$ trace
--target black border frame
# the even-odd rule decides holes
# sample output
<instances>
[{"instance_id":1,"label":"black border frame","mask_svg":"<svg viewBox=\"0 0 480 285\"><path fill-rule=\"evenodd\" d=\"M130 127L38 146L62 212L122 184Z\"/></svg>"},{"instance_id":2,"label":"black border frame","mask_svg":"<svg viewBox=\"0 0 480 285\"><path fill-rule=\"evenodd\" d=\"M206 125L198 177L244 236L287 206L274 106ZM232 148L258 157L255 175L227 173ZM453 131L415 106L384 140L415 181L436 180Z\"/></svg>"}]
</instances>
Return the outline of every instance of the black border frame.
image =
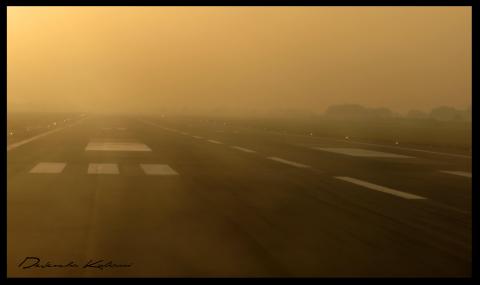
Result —
<instances>
[{"instance_id":1,"label":"black border frame","mask_svg":"<svg viewBox=\"0 0 480 285\"><path fill-rule=\"evenodd\" d=\"M258 0L202 1L190 0L186 1L122 0L113 1L103 0L72 0L68 1L60 0L7 0L1 4L2 17L3 21L2 36L5 42L2 46L3 50L3 71L2 81L4 88L4 103L5 121L3 125L6 132L7 112L7 6L132 6L468 6L472 7L472 130L474 134L476 117L474 110L475 101L473 97L475 81L474 72L475 67L474 60L474 27L475 20L472 0L325 0L321 1L309 0L278 0L274 1L264 0ZM260 279L257 281L264 281L261 279L271 279L271 281L283 281L281 279L296 281L308 279L320 279L317 281L338 282L360 282L364 281L368 283L377 282L410 282L415 280L420 282L429 281L437 283L452 281L457 284L474 281L477 277L476 271L478 268L477 264L478 248L475 240L477 236L477 217L478 213L475 205L478 200L478 195L475 191L476 187L475 179L472 179L472 278L320 278L248 278L244 279ZM38 279L36 278L7 278L6 265L7 255L5 250L2 266L2 277L7 280ZM3 220L6 221L7 211L7 198L6 171L2 171L5 181L4 203ZM473 146L476 138L472 134L472 172L476 170ZM53 281L63 282L67 278L38 278ZM7 155L4 151L3 158L5 170L7 162ZM4 226L5 247L6 249L6 226ZM81 278L69 278L68 282ZM225 279L223 278L199 278L203 279ZM127 278L134 279L153 279L151 278ZM173 278L177 279L197 279L195 278ZM120 280L120 278L107 278L107 279ZM91 279L104 279L106 278L87 278ZM158 278L162 280L171 278Z\"/></svg>"}]
</instances>

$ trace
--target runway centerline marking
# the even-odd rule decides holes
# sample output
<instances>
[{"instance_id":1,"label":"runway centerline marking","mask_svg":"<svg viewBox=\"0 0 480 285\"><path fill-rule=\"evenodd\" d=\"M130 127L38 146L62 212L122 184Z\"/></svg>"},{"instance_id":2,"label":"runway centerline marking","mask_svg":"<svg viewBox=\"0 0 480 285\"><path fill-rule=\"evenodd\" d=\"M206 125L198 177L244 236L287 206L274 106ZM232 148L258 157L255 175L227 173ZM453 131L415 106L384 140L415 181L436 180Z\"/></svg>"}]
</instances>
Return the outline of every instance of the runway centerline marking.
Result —
<instances>
[{"instance_id":1,"label":"runway centerline marking","mask_svg":"<svg viewBox=\"0 0 480 285\"><path fill-rule=\"evenodd\" d=\"M310 168L310 166L303 164L291 161L276 157L267 157L267 159L268 159L279 162L285 164L300 168Z\"/></svg>"},{"instance_id":2,"label":"runway centerline marking","mask_svg":"<svg viewBox=\"0 0 480 285\"><path fill-rule=\"evenodd\" d=\"M113 163L90 163L88 167L88 169L87 173L90 174L119 174L119 169L117 164Z\"/></svg>"},{"instance_id":3,"label":"runway centerline marking","mask_svg":"<svg viewBox=\"0 0 480 285\"><path fill-rule=\"evenodd\" d=\"M427 199L427 198L408 193L396 190L386 187L375 184L357 179L349 177L342 177L338 176L334 178L344 181L348 182L373 190L381 192L399 197L406 199Z\"/></svg>"},{"instance_id":4,"label":"runway centerline marking","mask_svg":"<svg viewBox=\"0 0 480 285\"><path fill-rule=\"evenodd\" d=\"M214 140L208 140L208 142L216 144L224 144L222 142Z\"/></svg>"},{"instance_id":5,"label":"runway centerline marking","mask_svg":"<svg viewBox=\"0 0 480 285\"><path fill-rule=\"evenodd\" d=\"M414 157L384 152L363 149L353 148L328 148L316 147L312 147L312 149L335 153L352 156L361 157L375 157L396 158L412 158Z\"/></svg>"},{"instance_id":6,"label":"runway centerline marking","mask_svg":"<svg viewBox=\"0 0 480 285\"><path fill-rule=\"evenodd\" d=\"M141 167L145 173L145 174L150 175L180 175L176 171L172 169L169 165L165 164L140 164Z\"/></svg>"},{"instance_id":7,"label":"runway centerline marking","mask_svg":"<svg viewBox=\"0 0 480 285\"><path fill-rule=\"evenodd\" d=\"M193 138L198 139L203 139L203 137L199 136L192 136Z\"/></svg>"},{"instance_id":8,"label":"runway centerline marking","mask_svg":"<svg viewBox=\"0 0 480 285\"><path fill-rule=\"evenodd\" d=\"M472 176L473 175L469 172L459 171L453 171L441 170L440 172L454 175L466 177L471 178Z\"/></svg>"},{"instance_id":9,"label":"runway centerline marking","mask_svg":"<svg viewBox=\"0 0 480 285\"><path fill-rule=\"evenodd\" d=\"M39 173L46 174L44 173L53 174L61 173L64 169L66 165L66 163L46 162L42 162L40 163L39 163L34 167L30 170L30 173Z\"/></svg>"},{"instance_id":10,"label":"runway centerline marking","mask_svg":"<svg viewBox=\"0 0 480 285\"><path fill-rule=\"evenodd\" d=\"M231 146L231 148L239 150L244 152L251 153L255 153L256 151L249 149L237 146Z\"/></svg>"}]
</instances>

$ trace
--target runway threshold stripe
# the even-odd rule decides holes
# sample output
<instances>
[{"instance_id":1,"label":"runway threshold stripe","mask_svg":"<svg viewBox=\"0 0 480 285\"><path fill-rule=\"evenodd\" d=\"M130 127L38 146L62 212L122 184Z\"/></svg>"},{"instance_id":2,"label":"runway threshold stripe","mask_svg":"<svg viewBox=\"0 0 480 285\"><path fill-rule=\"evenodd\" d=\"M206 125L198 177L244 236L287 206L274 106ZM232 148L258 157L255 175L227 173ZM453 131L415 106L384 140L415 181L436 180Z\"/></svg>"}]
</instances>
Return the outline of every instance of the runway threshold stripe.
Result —
<instances>
[{"instance_id":1,"label":"runway threshold stripe","mask_svg":"<svg viewBox=\"0 0 480 285\"><path fill-rule=\"evenodd\" d=\"M232 146L231 148L239 150L244 152L251 153L255 153L256 151L249 149L237 146Z\"/></svg>"},{"instance_id":2,"label":"runway threshold stripe","mask_svg":"<svg viewBox=\"0 0 480 285\"><path fill-rule=\"evenodd\" d=\"M406 199L426 199L426 198L412 194L396 190L386 187L378 185L368 182L353 178L349 177L334 177L337 179L355 184L373 190L381 192L399 197Z\"/></svg>"},{"instance_id":3,"label":"runway threshold stripe","mask_svg":"<svg viewBox=\"0 0 480 285\"><path fill-rule=\"evenodd\" d=\"M444 170L440 171L440 172L454 175L466 177L471 178L472 176L472 174L468 172L460 171L451 171Z\"/></svg>"},{"instance_id":4,"label":"runway threshold stripe","mask_svg":"<svg viewBox=\"0 0 480 285\"><path fill-rule=\"evenodd\" d=\"M56 174L61 173L64 169L66 165L66 163L46 162L43 162L39 163L34 167L30 170L30 173L52 174Z\"/></svg>"},{"instance_id":5,"label":"runway threshold stripe","mask_svg":"<svg viewBox=\"0 0 480 285\"><path fill-rule=\"evenodd\" d=\"M124 152L131 151L141 151L148 152L152 151L148 146L142 143L130 142L96 142L92 141L86 146L85 151L126 151Z\"/></svg>"},{"instance_id":6,"label":"runway threshold stripe","mask_svg":"<svg viewBox=\"0 0 480 285\"><path fill-rule=\"evenodd\" d=\"M142 168L146 175L180 175L168 165L164 164L140 164L141 168Z\"/></svg>"},{"instance_id":7,"label":"runway threshold stripe","mask_svg":"<svg viewBox=\"0 0 480 285\"><path fill-rule=\"evenodd\" d=\"M222 142L214 140L208 140L208 142L216 144L224 144Z\"/></svg>"},{"instance_id":8,"label":"runway threshold stripe","mask_svg":"<svg viewBox=\"0 0 480 285\"><path fill-rule=\"evenodd\" d=\"M292 166L300 168L310 168L310 166L303 164L291 161L276 157L268 157L268 159L275 161Z\"/></svg>"}]
</instances>

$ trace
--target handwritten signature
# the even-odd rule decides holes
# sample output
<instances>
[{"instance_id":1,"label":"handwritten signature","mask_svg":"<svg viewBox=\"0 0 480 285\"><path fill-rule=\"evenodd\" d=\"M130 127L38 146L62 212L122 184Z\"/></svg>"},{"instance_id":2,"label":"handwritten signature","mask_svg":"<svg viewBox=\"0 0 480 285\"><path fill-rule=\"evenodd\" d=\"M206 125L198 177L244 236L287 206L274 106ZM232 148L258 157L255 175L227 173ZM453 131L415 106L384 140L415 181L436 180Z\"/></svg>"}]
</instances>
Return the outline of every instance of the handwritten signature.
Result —
<instances>
[{"instance_id":1,"label":"handwritten signature","mask_svg":"<svg viewBox=\"0 0 480 285\"><path fill-rule=\"evenodd\" d=\"M102 270L109 268L130 267L134 264L132 263L126 264L122 264L114 263L113 261L100 259L96 260L90 260L80 265L74 261L70 261L66 263L53 263L49 261L42 263L40 258L36 257L25 257L24 260L17 266L23 269L42 268L40 269L51 268L73 268L90 269L90 268Z\"/></svg>"}]
</instances>

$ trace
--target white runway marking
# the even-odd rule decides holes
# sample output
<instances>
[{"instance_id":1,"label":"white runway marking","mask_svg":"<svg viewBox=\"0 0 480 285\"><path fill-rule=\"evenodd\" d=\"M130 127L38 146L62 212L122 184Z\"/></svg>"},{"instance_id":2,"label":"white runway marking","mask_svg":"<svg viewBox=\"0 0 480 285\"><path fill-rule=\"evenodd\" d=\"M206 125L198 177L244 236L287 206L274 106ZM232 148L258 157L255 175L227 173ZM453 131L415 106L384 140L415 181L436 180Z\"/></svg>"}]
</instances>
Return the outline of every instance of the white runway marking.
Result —
<instances>
[{"instance_id":1,"label":"white runway marking","mask_svg":"<svg viewBox=\"0 0 480 285\"><path fill-rule=\"evenodd\" d=\"M387 148L396 149L400 149L412 151L428 153L441 155L457 157L468 158L472 158L472 157L468 155L464 155L449 153L440 152L424 150L420 149L410 148L405 147L391 146L379 144L365 143L353 141L350 141L350 143L366 145L377 146Z\"/></svg>"},{"instance_id":2,"label":"white runway marking","mask_svg":"<svg viewBox=\"0 0 480 285\"><path fill-rule=\"evenodd\" d=\"M256 151L241 147L237 146L232 146L233 149L236 149L244 152L251 153L255 153Z\"/></svg>"},{"instance_id":3,"label":"white runway marking","mask_svg":"<svg viewBox=\"0 0 480 285\"><path fill-rule=\"evenodd\" d=\"M128 142L91 142L86 146L85 151L152 151L149 147L142 143Z\"/></svg>"},{"instance_id":4,"label":"white runway marking","mask_svg":"<svg viewBox=\"0 0 480 285\"><path fill-rule=\"evenodd\" d=\"M472 174L468 172L458 171L448 171L444 170L439 172L455 175L462 176L471 178L472 176Z\"/></svg>"},{"instance_id":5,"label":"white runway marking","mask_svg":"<svg viewBox=\"0 0 480 285\"><path fill-rule=\"evenodd\" d=\"M363 149L353 148L329 148L313 147L312 149L330 152L359 157L375 157L396 158L413 158L410 156L408 156L390 153L375 151Z\"/></svg>"},{"instance_id":6,"label":"white runway marking","mask_svg":"<svg viewBox=\"0 0 480 285\"><path fill-rule=\"evenodd\" d=\"M426 199L426 198L408 193L396 190L371 183L357 179L349 177L334 177L337 179L352 183L361 186L377 191L389 194L400 197L406 199Z\"/></svg>"},{"instance_id":7,"label":"white runway marking","mask_svg":"<svg viewBox=\"0 0 480 285\"><path fill-rule=\"evenodd\" d=\"M56 129L51 130L32 137L7 146L7 152L12 150L23 145L28 143L46 136L53 133L58 132L67 128L77 125L86 119L84 118L70 125Z\"/></svg>"},{"instance_id":8,"label":"white runway marking","mask_svg":"<svg viewBox=\"0 0 480 285\"><path fill-rule=\"evenodd\" d=\"M222 144L224 143L214 140L208 140L208 142L216 144Z\"/></svg>"},{"instance_id":9,"label":"white runway marking","mask_svg":"<svg viewBox=\"0 0 480 285\"><path fill-rule=\"evenodd\" d=\"M192 136L193 138L198 139L203 139L203 137L199 136Z\"/></svg>"},{"instance_id":10,"label":"white runway marking","mask_svg":"<svg viewBox=\"0 0 480 285\"><path fill-rule=\"evenodd\" d=\"M119 170L117 164L111 163L90 163L88 169L88 174L119 174Z\"/></svg>"},{"instance_id":11,"label":"white runway marking","mask_svg":"<svg viewBox=\"0 0 480 285\"><path fill-rule=\"evenodd\" d=\"M282 163L290 165L295 167L304 168L309 168L310 166L303 164L295 162L294 162L280 158L276 157L268 157L268 159L276 161Z\"/></svg>"},{"instance_id":12,"label":"white runway marking","mask_svg":"<svg viewBox=\"0 0 480 285\"><path fill-rule=\"evenodd\" d=\"M61 173L64 169L66 165L66 163L58 163L46 162L43 162L39 163L34 167L30 170L30 173L50 173L48 174L57 173Z\"/></svg>"},{"instance_id":13,"label":"white runway marking","mask_svg":"<svg viewBox=\"0 0 480 285\"><path fill-rule=\"evenodd\" d=\"M179 175L177 172L172 169L169 165L163 164L140 164L140 165L144 172L148 175Z\"/></svg>"}]
</instances>

